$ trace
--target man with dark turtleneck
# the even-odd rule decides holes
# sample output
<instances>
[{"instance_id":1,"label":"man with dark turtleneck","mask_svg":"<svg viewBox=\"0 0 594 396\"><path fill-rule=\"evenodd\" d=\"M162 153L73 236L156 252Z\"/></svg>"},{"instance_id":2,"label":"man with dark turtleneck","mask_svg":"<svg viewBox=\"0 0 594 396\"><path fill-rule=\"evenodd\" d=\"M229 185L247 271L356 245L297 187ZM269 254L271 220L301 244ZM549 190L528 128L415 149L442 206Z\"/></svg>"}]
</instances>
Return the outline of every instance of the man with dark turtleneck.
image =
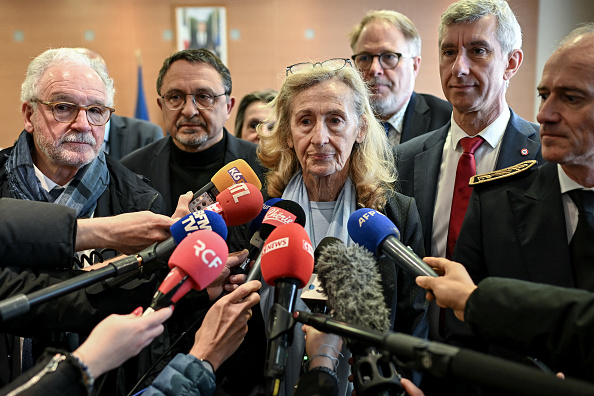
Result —
<instances>
[{"instance_id":1,"label":"man with dark turtleneck","mask_svg":"<svg viewBox=\"0 0 594 396\"><path fill-rule=\"evenodd\" d=\"M262 181L264 168L259 164L256 154L257 145L233 136L224 127L236 100L231 95L232 84L229 70L216 55L205 49L179 51L165 60L157 78L158 104L161 109L165 128L169 136L133 152L122 159L122 164L138 174L144 176L149 184L163 195L165 202L165 213L171 215L175 210L179 196L189 191L195 192L211 181L216 172L226 164L237 159L245 160ZM254 388L262 378L264 355L266 344L261 313L255 307L250 322L250 331L241 347L217 372L217 383L222 384L222 394L246 394L245 390ZM167 333L171 342L191 325L200 313L197 307L210 304L205 292L190 292L178 303L172 317L167 323ZM227 243L231 252L246 248L247 225L230 228ZM174 352L187 352L192 345L194 328ZM235 283L237 277L230 276L230 281Z\"/></svg>"},{"instance_id":2,"label":"man with dark turtleneck","mask_svg":"<svg viewBox=\"0 0 594 396\"><path fill-rule=\"evenodd\" d=\"M166 213L172 214L176 206L179 196L189 191L196 191L209 182L216 172L227 163L237 159L244 159L262 180L263 170L256 157L256 145L239 139L228 133L224 126L235 103L235 98L231 96L232 81L229 71L217 56L205 49L179 51L165 60L157 78L158 104L162 111L165 129L170 136L131 153L120 161L133 171L148 178L148 183L162 194L166 202Z\"/></svg>"}]
</instances>

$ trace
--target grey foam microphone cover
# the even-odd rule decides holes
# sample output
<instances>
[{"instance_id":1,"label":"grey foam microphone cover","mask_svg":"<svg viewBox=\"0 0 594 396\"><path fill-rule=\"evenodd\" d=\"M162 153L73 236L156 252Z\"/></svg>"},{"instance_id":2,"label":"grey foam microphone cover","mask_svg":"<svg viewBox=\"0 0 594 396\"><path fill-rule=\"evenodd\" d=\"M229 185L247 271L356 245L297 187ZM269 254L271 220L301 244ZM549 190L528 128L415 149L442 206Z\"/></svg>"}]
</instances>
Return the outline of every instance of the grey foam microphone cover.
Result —
<instances>
[{"instance_id":1,"label":"grey foam microphone cover","mask_svg":"<svg viewBox=\"0 0 594 396\"><path fill-rule=\"evenodd\" d=\"M343 243L332 243L321 250L317 265L317 274L321 285L328 297L328 305L336 319L350 324L357 325L383 332L390 330L390 315L383 296L380 276L378 272L376 260L368 250L356 243L347 248Z\"/></svg>"}]
</instances>

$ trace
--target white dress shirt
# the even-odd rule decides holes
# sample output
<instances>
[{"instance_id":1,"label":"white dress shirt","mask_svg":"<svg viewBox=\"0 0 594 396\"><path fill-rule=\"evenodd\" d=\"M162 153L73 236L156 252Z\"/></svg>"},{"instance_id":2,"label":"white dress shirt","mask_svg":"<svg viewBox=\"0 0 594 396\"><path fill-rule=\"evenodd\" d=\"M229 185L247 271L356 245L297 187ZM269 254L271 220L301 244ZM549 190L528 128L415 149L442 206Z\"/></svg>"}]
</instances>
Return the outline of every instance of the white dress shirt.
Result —
<instances>
[{"instance_id":1,"label":"white dress shirt","mask_svg":"<svg viewBox=\"0 0 594 396\"><path fill-rule=\"evenodd\" d=\"M442 158L438 181L435 206L430 255L437 257L445 257L451 209L457 166L463 150L459 142L462 138L471 137L456 124L452 114L451 125L443 149ZM475 152L476 174L491 172L495 169L502 139L511 115L509 108L505 107L504 111L494 122L478 133L485 141Z\"/></svg>"}]
</instances>

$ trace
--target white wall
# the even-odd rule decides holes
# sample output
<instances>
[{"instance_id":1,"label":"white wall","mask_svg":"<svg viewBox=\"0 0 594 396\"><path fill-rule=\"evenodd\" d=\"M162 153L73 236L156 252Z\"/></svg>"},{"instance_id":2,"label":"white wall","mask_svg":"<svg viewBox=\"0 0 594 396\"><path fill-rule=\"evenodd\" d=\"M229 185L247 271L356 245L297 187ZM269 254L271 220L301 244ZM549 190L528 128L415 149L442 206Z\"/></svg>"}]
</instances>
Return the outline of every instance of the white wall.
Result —
<instances>
[{"instance_id":1,"label":"white wall","mask_svg":"<svg viewBox=\"0 0 594 396\"><path fill-rule=\"evenodd\" d=\"M536 76L535 87L539 84L544 66L547 60L558 44L561 39L581 23L588 22L594 22L594 0L539 0L539 7L536 62ZM538 110L539 100L535 100L535 104L534 121ZM534 92L536 97L536 88Z\"/></svg>"}]
</instances>

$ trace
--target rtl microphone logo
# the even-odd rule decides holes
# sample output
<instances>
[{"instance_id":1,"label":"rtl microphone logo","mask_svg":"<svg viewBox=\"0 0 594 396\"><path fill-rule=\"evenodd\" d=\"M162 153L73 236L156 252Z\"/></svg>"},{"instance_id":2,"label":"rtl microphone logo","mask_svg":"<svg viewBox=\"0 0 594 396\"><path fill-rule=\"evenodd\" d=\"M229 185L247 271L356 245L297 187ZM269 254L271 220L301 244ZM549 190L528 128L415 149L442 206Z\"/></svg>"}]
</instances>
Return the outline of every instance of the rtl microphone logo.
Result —
<instances>
[{"instance_id":1,"label":"rtl microphone logo","mask_svg":"<svg viewBox=\"0 0 594 396\"><path fill-rule=\"evenodd\" d=\"M208 266L208 268L218 268L218 266L223 264L222 260L217 254L214 250L206 248L206 244L201 240L197 240L195 244L194 243L195 255L196 257L202 260L202 262Z\"/></svg>"},{"instance_id":2,"label":"rtl microphone logo","mask_svg":"<svg viewBox=\"0 0 594 396\"><path fill-rule=\"evenodd\" d=\"M279 226L278 225L293 223L297 217L290 212L289 212L277 207L272 206L268 211L264 218L263 223L268 224Z\"/></svg>"},{"instance_id":3,"label":"rtl microphone logo","mask_svg":"<svg viewBox=\"0 0 594 396\"><path fill-rule=\"evenodd\" d=\"M281 248L285 248L289 246L289 239L290 238L286 237L285 238L281 238L273 241L265 245L262 251L262 255L264 255L271 251L276 250Z\"/></svg>"},{"instance_id":4,"label":"rtl microphone logo","mask_svg":"<svg viewBox=\"0 0 594 396\"><path fill-rule=\"evenodd\" d=\"M236 184L228 188L229 191L232 195L234 202L237 203L239 202L239 198L246 195L249 195L250 193L248 186L244 183L239 183L241 184Z\"/></svg>"},{"instance_id":5,"label":"rtl microphone logo","mask_svg":"<svg viewBox=\"0 0 594 396\"><path fill-rule=\"evenodd\" d=\"M184 229L188 234L195 231L200 230L212 230L209 219L202 209L201 211L194 212L184 220L182 222L184 225Z\"/></svg>"},{"instance_id":6,"label":"rtl microphone logo","mask_svg":"<svg viewBox=\"0 0 594 396\"><path fill-rule=\"evenodd\" d=\"M247 183L247 181L237 167L232 167L227 171L228 173L235 182L236 183L241 183L239 182Z\"/></svg>"}]
</instances>

